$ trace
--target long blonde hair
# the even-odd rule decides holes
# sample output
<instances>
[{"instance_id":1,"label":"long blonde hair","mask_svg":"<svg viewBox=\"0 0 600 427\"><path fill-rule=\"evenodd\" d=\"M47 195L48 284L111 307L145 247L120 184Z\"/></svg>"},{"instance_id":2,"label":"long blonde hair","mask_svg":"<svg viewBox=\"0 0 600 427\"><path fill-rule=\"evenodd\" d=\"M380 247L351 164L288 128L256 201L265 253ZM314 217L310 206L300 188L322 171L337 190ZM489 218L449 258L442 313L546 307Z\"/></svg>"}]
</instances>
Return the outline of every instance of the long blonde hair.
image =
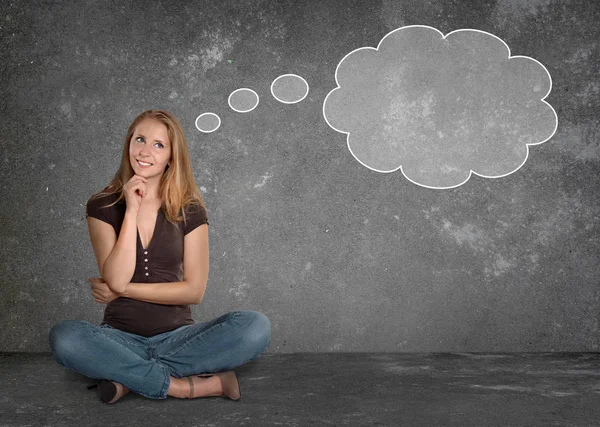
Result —
<instances>
[{"instance_id":1,"label":"long blonde hair","mask_svg":"<svg viewBox=\"0 0 600 427\"><path fill-rule=\"evenodd\" d=\"M123 186L135 174L129 159L129 144L136 127L143 119L153 119L162 123L166 126L171 147L171 160L160 180L159 193L167 220L174 224L181 221L185 221L185 215L184 206L194 205L204 208L205 204L195 180L191 163L188 146L181 124L170 112L159 110L147 110L138 115L129 127L125 140L119 169L107 187L100 192L93 195L92 199L107 195L119 193L119 197L112 203L104 207L112 206L125 198L123 191Z\"/></svg>"}]
</instances>

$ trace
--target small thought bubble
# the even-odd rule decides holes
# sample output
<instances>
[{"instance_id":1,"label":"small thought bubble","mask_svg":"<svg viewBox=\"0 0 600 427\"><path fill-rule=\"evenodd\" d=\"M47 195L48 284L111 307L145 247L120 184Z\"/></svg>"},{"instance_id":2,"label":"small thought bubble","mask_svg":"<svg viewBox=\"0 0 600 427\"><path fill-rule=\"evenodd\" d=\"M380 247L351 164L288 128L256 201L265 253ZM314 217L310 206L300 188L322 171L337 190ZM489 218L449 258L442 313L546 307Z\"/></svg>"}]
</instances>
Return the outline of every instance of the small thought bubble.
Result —
<instances>
[{"instance_id":1,"label":"small thought bubble","mask_svg":"<svg viewBox=\"0 0 600 427\"><path fill-rule=\"evenodd\" d=\"M213 113L208 112L199 115L196 119L195 124L196 128L200 131L206 133L210 133L216 131L220 127L221 121L220 117Z\"/></svg>"},{"instance_id":2,"label":"small thought bubble","mask_svg":"<svg viewBox=\"0 0 600 427\"><path fill-rule=\"evenodd\" d=\"M290 104L296 103L302 101L307 96L309 89L308 84L304 78L294 74L285 74L276 78L271 85L271 92L274 98L283 103Z\"/></svg>"},{"instance_id":3,"label":"small thought bubble","mask_svg":"<svg viewBox=\"0 0 600 427\"><path fill-rule=\"evenodd\" d=\"M244 113L249 112L255 109L259 102L259 98L257 93L251 89L246 88L242 88L236 90L231 93L228 99L228 103L231 109L237 112Z\"/></svg>"},{"instance_id":4,"label":"small thought bubble","mask_svg":"<svg viewBox=\"0 0 600 427\"><path fill-rule=\"evenodd\" d=\"M513 56L505 42L492 34L477 30L463 29L453 31L444 36L438 29L415 24L389 32L375 48L365 47L354 50L342 58L335 71L337 87L328 94L323 103L323 114L328 125L338 132L347 134L347 147L358 162L372 170L385 173L400 170L408 180L423 187L441 189L458 187L468 181L472 174L487 178L499 178L517 171L527 161L530 145L540 144L550 139L556 131L559 120L552 106L544 100L551 91L552 81L547 69L535 59L524 56Z\"/></svg>"}]
</instances>

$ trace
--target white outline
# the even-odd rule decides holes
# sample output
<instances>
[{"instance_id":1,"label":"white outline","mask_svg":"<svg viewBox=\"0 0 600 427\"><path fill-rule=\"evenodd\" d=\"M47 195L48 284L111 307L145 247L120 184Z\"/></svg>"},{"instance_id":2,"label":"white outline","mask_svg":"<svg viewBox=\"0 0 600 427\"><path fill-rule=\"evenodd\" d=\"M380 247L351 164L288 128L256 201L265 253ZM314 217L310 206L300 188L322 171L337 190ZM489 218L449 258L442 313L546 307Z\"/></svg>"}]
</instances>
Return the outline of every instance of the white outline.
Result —
<instances>
[{"instance_id":1,"label":"white outline","mask_svg":"<svg viewBox=\"0 0 600 427\"><path fill-rule=\"evenodd\" d=\"M377 48L369 47L364 47L356 49L347 54L341 59L336 68L335 75L336 87L329 92L323 102L323 106L322 110L324 119L331 128L340 133L347 134L347 144L348 148L355 159L364 166L374 171L384 173L389 173L394 172L400 169L405 178L411 182L422 187L433 189L450 189L458 187L464 184L470 179L472 174L485 178L501 178L509 175L517 171L524 165L528 158L529 154L529 145L538 145L547 141L553 137L558 127L558 117L556 112L552 106L545 100L550 93L552 88L552 78L546 67L537 60L533 58L521 55L511 56L511 52L509 46L500 38L490 33L481 30L471 29L459 29L451 32L444 36L442 32L433 27L422 25L409 25L394 30L385 35L378 44ZM541 101L547 104L555 115L555 126L554 130L550 136L544 140L540 142L526 144L527 154L524 161L513 171L503 175L495 176L489 176L478 174L471 169L468 176L462 183L448 187L434 187L421 184L412 180L405 175L402 166L395 169L386 171L378 170L370 167L359 160L350 147L349 138L351 133L339 130L330 124L325 114L325 105L329 96L336 90L341 88L338 81L338 70L343 61L350 55L360 50L367 49L378 51L385 38L394 33L401 30L416 27L433 29L441 35L443 39L456 32L465 31L473 31L489 35L499 40L506 46L509 55L507 59L516 58L525 58L530 59L538 63L546 72L550 80L550 85L548 91L545 96L541 98Z\"/></svg>"},{"instance_id":2,"label":"white outline","mask_svg":"<svg viewBox=\"0 0 600 427\"><path fill-rule=\"evenodd\" d=\"M211 133L215 131L219 128L221 124L221 120L219 116L216 114L211 112L207 112L201 114L196 118L195 123L196 128L200 131L204 133ZM218 124L217 125L213 130L207 131L206 131L202 129L198 126L198 121L201 117L207 115L211 115L215 116L218 120Z\"/></svg>"},{"instance_id":3,"label":"white outline","mask_svg":"<svg viewBox=\"0 0 600 427\"><path fill-rule=\"evenodd\" d=\"M292 104L300 102L305 99L308 94L310 89L308 84L306 80L302 77L298 75L294 74L284 74L274 79L271 84L270 89L272 96L278 101L285 104ZM273 87L276 81L282 78L288 76L292 76L297 77L303 81L305 83L306 87L306 92L303 97L296 101L284 101L280 99L276 96L275 95L273 91Z\"/></svg>"},{"instance_id":4,"label":"white outline","mask_svg":"<svg viewBox=\"0 0 600 427\"><path fill-rule=\"evenodd\" d=\"M228 98L228 104L231 109L237 112L242 113L246 113L251 111L255 109L258 105L260 101L260 99L257 93L253 90L249 88L239 88L241 89L237 89L230 94ZM246 90L252 92L256 97L256 104L251 108L247 110L239 110L233 107L231 104L230 100L233 95L237 92L242 91L242 90Z\"/></svg>"}]
</instances>

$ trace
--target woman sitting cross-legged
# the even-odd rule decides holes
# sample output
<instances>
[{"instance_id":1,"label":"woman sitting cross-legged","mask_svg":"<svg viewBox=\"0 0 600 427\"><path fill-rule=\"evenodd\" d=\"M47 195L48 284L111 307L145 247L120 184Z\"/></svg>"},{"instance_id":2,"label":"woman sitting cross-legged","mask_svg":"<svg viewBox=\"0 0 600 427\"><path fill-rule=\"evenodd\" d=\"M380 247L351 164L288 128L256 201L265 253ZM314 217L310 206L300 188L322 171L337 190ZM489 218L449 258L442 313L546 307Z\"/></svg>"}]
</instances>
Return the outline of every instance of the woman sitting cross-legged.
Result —
<instances>
[{"instance_id":1,"label":"woman sitting cross-legged","mask_svg":"<svg viewBox=\"0 0 600 427\"><path fill-rule=\"evenodd\" d=\"M205 292L209 270L208 220L204 202L194 179L187 143L180 123L168 111L148 110L139 115L130 126L126 137L119 169L108 186L87 201L86 212L89 234L101 277L90 278L92 293L97 302L106 304L102 323L98 326L82 320L63 320L50 329L49 340L54 359L61 365L98 381L97 386L102 401L112 404L130 391L154 399L224 396L237 401L240 397L239 383L232 369L256 358L268 348L272 328L269 319L261 312L246 310L229 312L209 321L197 323L192 319L190 305L201 303Z\"/></svg>"}]
</instances>

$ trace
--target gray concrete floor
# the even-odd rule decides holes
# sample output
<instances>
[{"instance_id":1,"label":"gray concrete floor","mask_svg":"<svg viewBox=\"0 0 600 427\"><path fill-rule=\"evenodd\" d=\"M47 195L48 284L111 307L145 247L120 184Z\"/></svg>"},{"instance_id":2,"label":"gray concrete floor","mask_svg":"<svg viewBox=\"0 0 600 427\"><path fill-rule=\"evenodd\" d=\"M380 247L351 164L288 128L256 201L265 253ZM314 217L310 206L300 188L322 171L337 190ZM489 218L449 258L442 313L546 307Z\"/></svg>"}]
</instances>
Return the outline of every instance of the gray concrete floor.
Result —
<instances>
[{"instance_id":1,"label":"gray concrete floor","mask_svg":"<svg viewBox=\"0 0 600 427\"><path fill-rule=\"evenodd\" d=\"M0 426L182 426L401 426L600 426L600 353L511 353L507 354L455 353L334 353L264 354L256 360L235 369L240 382L242 396L239 402L217 397L189 400L174 399L154 400L130 393L112 406L100 402L96 390L86 390L94 381L58 365L50 354L0 353Z\"/></svg>"}]
</instances>

